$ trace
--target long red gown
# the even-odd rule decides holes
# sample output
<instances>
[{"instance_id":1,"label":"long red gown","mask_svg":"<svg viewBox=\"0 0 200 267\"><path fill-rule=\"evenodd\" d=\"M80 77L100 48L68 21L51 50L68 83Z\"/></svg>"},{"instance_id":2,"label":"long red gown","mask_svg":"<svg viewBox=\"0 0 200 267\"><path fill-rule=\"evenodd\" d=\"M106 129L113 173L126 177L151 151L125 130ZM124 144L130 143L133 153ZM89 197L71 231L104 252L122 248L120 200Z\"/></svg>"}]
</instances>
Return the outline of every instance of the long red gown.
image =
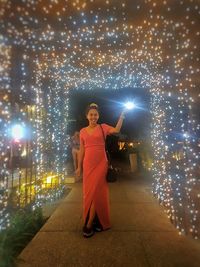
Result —
<instances>
[{"instance_id":1,"label":"long red gown","mask_svg":"<svg viewBox=\"0 0 200 267\"><path fill-rule=\"evenodd\" d=\"M106 176L108 165L108 163L105 151L105 144L102 132L100 125L97 125L91 134L87 132L86 128L82 128L80 132L80 139L84 144L85 152L83 162L83 218L85 223L92 203L94 203L94 207L99 220L104 230L110 228L110 209L109 196L108 185L106 180ZM109 130L114 128L106 124L101 124L104 132L105 137L109 134Z\"/></svg>"}]
</instances>

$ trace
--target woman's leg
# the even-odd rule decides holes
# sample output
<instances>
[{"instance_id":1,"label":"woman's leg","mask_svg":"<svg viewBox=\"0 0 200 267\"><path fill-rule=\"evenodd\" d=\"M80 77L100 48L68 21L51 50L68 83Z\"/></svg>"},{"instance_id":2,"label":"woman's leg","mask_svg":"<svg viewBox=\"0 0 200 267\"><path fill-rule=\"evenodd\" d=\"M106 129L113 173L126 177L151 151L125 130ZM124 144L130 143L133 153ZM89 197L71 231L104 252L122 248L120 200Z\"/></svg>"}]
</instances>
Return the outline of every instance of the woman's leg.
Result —
<instances>
[{"instance_id":1,"label":"woman's leg","mask_svg":"<svg viewBox=\"0 0 200 267\"><path fill-rule=\"evenodd\" d=\"M91 228L92 226L93 221L95 216L95 208L93 202L92 202L89 212L89 218L87 224L87 228Z\"/></svg>"}]
</instances>

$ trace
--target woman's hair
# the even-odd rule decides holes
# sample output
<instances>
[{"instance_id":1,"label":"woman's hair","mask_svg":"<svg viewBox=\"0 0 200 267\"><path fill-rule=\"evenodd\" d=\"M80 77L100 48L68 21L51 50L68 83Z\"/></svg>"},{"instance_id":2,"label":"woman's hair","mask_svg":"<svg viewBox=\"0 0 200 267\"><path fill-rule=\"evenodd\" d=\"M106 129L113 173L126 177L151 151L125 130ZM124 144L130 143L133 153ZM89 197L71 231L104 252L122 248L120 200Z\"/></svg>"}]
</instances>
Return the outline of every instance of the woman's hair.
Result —
<instances>
[{"instance_id":1,"label":"woman's hair","mask_svg":"<svg viewBox=\"0 0 200 267\"><path fill-rule=\"evenodd\" d=\"M91 109L96 109L99 114L99 108L97 104L95 103L91 103L91 104L87 106L86 111L86 116L88 114Z\"/></svg>"}]
</instances>

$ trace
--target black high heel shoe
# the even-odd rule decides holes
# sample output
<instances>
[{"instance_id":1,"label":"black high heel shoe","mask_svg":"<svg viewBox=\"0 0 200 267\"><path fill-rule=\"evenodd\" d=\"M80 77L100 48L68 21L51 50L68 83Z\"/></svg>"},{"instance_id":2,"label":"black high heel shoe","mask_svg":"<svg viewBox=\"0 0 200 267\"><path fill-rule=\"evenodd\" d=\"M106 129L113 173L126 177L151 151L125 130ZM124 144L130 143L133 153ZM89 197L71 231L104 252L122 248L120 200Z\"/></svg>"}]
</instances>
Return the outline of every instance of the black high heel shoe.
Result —
<instances>
[{"instance_id":1,"label":"black high heel shoe","mask_svg":"<svg viewBox=\"0 0 200 267\"><path fill-rule=\"evenodd\" d=\"M86 226L84 226L83 229L83 236L87 238L92 237L94 234L95 233L93 227L89 228Z\"/></svg>"},{"instance_id":2,"label":"black high heel shoe","mask_svg":"<svg viewBox=\"0 0 200 267\"><path fill-rule=\"evenodd\" d=\"M93 228L95 232L102 232L103 231L103 227L102 227L97 215L95 215L95 217L93 221Z\"/></svg>"}]
</instances>

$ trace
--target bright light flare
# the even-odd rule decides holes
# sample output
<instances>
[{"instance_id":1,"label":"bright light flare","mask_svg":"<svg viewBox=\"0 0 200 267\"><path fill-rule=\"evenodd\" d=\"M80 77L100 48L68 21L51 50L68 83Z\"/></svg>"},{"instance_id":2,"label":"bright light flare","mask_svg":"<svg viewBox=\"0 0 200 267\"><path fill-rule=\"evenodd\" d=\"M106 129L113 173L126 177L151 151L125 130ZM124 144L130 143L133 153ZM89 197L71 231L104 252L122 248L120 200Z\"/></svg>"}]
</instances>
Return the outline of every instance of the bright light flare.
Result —
<instances>
[{"instance_id":1,"label":"bright light flare","mask_svg":"<svg viewBox=\"0 0 200 267\"><path fill-rule=\"evenodd\" d=\"M17 124L13 126L11 130L11 132L12 138L18 140L22 139L25 135L25 130L23 126L19 124Z\"/></svg>"},{"instance_id":2,"label":"bright light flare","mask_svg":"<svg viewBox=\"0 0 200 267\"><path fill-rule=\"evenodd\" d=\"M130 110L134 108L135 108L135 104L132 102L128 102L126 103L125 103L124 107L125 105L126 109Z\"/></svg>"}]
</instances>

